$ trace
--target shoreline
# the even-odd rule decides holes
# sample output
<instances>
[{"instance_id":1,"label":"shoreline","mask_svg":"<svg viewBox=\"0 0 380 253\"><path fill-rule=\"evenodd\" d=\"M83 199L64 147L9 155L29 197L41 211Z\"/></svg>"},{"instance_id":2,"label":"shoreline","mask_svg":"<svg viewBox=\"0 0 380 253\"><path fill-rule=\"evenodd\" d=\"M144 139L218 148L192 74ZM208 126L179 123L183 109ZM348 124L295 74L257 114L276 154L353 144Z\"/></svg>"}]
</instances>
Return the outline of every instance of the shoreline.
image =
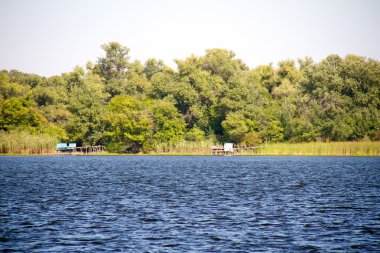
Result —
<instances>
[{"instance_id":1,"label":"shoreline","mask_svg":"<svg viewBox=\"0 0 380 253\"><path fill-rule=\"evenodd\" d=\"M380 157L380 155L346 155L326 154L320 155L322 154L304 154L300 155L292 154L255 154L251 155L247 154L223 155L187 154L115 154L90 154L80 155L72 154L68 155L56 154L0 154L0 157L55 157L53 156L60 157L93 157L97 156L102 157L108 157L106 156L113 157L111 156L118 157L123 157L121 156L130 157L142 157L147 156L164 157L162 156L171 157L185 156L188 157L375 157Z\"/></svg>"},{"instance_id":2,"label":"shoreline","mask_svg":"<svg viewBox=\"0 0 380 253\"><path fill-rule=\"evenodd\" d=\"M363 141L361 142L322 142L300 143L268 143L262 148L251 151L243 151L234 153L232 156L316 156L349 157L380 157L380 142ZM87 153L87 154L78 152L69 154L52 152L42 153L32 153L31 150L24 150L18 153L8 153L0 154L0 156L226 156L224 155L215 155L211 154L210 147L202 145L197 148L191 148L187 149L182 147L181 148L171 147L171 151L163 152L139 153L112 153L105 151L97 153Z\"/></svg>"}]
</instances>

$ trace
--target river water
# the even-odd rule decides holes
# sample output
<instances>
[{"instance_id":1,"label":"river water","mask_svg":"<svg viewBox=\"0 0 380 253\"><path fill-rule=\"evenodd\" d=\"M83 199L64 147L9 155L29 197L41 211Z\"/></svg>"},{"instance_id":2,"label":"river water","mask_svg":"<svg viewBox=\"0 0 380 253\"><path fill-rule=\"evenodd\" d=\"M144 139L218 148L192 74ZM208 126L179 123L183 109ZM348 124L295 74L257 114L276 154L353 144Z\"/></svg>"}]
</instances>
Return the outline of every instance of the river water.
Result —
<instances>
[{"instance_id":1,"label":"river water","mask_svg":"<svg viewBox=\"0 0 380 253\"><path fill-rule=\"evenodd\" d=\"M17 252L262 252L380 252L380 158L301 157L152 157L50 156L46 157L0 157L0 251Z\"/></svg>"}]
</instances>

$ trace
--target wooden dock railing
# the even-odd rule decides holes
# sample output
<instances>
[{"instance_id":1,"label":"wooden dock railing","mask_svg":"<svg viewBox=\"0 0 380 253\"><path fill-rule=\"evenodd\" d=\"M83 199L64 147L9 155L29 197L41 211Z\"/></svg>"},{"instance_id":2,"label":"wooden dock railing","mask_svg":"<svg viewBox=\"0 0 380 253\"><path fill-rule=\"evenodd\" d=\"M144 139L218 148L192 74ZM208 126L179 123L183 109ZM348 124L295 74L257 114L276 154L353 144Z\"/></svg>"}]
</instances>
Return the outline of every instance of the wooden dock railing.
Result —
<instances>
[{"instance_id":1,"label":"wooden dock railing","mask_svg":"<svg viewBox=\"0 0 380 253\"><path fill-rule=\"evenodd\" d=\"M212 155L229 155L237 153L240 153L244 151L252 151L252 152L259 148L263 148L265 146L238 146L233 148L233 151L229 150L228 151L224 150L224 146L211 146L210 149Z\"/></svg>"},{"instance_id":2,"label":"wooden dock railing","mask_svg":"<svg viewBox=\"0 0 380 253\"><path fill-rule=\"evenodd\" d=\"M77 152L81 152L85 154L92 153L99 153L105 150L105 146L100 145L98 146L91 146L77 147L76 150Z\"/></svg>"}]
</instances>

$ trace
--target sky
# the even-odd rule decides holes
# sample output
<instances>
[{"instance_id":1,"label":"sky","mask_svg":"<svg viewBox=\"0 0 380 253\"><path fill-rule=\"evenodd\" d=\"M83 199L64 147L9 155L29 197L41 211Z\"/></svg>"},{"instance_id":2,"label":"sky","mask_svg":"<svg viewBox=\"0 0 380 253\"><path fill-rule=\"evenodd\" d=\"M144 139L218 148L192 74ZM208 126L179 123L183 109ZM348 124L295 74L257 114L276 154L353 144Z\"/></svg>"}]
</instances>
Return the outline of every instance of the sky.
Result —
<instances>
[{"instance_id":1,"label":"sky","mask_svg":"<svg viewBox=\"0 0 380 253\"><path fill-rule=\"evenodd\" d=\"M101 45L115 40L130 49L130 60L139 60L143 63L150 58L160 59L172 68L176 67L174 59L184 59L193 54L201 57L208 48L221 48L231 50L249 66L253 68L261 64L277 63L281 60L294 59L310 56L317 62L331 54L337 54L343 57L350 53L380 60L380 0L187 0L18 0L0 0L0 69L13 69L45 76L52 76L71 71L76 66L84 66L89 61L95 62L104 55Z\"/></svg>"}]
</instances>

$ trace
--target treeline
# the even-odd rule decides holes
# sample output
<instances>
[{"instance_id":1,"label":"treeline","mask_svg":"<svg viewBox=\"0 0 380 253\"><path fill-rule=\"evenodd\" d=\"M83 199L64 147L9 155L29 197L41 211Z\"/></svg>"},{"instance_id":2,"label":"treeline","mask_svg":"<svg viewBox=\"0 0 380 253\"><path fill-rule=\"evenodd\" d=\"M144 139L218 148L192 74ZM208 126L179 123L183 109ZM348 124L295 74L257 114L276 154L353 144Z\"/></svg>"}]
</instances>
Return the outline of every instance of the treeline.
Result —
<instances>
[{"instance_id":1,"label":"treeline","mask_svg":"<svg viewBox=\"0 0 380 253\"><path fill-rule=\"evenodd\" d=\"M183 141L193 142L208 141L220 142L227 141L245 145L254 145L264 142L300 142L325 141L380 140L380 62L372 59L351 55L342 58L337 55L331 55L317 64L310 58L280 61L277 66L264 65L251 69L236 57L232 51L220 49L209 49L204 56L191 56L183 60L176 60L177 70L172 69L159 60L150 59L143 63L129 60L129 49L115 42L102 45L106 56L98 58L96 63L87 63L86 68L77 67L71 72L47 78L14 70L0 72L0 131L4 134L19 132L54 137L63 141L77 142L82 145L105 145L110 152L151 152L163 145L169 147Z\"/></svg>"}]
</instances>

